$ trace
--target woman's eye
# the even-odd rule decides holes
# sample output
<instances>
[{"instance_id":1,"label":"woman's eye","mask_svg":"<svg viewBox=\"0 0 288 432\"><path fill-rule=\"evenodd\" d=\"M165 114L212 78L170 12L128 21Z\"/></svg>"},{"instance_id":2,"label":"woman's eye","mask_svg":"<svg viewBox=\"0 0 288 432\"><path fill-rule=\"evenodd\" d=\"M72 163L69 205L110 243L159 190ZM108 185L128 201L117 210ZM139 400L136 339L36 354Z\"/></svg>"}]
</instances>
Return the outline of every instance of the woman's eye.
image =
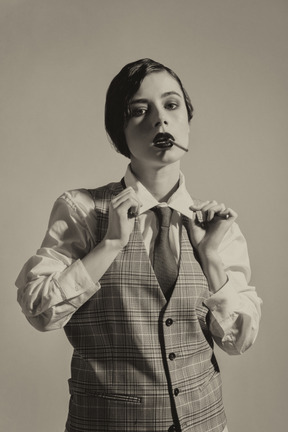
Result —
<instances>
[{"instance_id":1,"label":"woman's eye","mask_svg":"<svg viewBox=\"0 0 288 432\"><path fill-rule=\"evenodd\" d=\"M171 102L166 104L166 108L168 108L170 110L174 110L178 108L178 103L174 102Z\"/></svg>"},{"instance_id":2,"label":"woman's eye","mask_svg":"<svg viewBox=\"0 0 288 432\"><path fill-rule=\"evenodd\" d=\"M134 117L139 117L146 114L147 110L147 108L134 108L131 112L131 116Z\"/></svg>"}]
</instances>

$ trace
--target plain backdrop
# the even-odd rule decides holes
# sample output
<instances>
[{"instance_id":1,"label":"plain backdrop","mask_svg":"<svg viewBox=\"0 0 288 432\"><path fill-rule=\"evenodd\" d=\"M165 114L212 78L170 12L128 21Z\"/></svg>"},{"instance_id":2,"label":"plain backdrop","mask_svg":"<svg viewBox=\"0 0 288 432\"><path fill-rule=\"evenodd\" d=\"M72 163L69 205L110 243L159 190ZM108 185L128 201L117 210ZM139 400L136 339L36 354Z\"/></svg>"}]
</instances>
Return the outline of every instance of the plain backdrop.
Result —
<instances>
[{"instance_id":1,"label":"plain backdrop","mask_svg":"<svg viewBox=\"0 0 288 432\"><path fill-rule=\"evenodd\" d=\"M121 178L129 161L113 150L107 139L104 127L103 112L106 90L111 80L126 63L144 57L150 57L167 65L178 73L191 97L196 112L191 125L190 151L183 159L182 167L190 193L195 197L219 200L239 212L238 222L248 242L253 274L252 280L264 302L261 329L255 345L242 356L229 356L216 349L224 384L224 398L230 432L266 432L286 430L287 406L287 221L287 117L288 1L282 0L0 0L0 70L1 215L1 281L0 430L7 432L63 432L67 412L69 367L71 348L62 330L45 333L38 332L27 322L16 301L15 280L23 264L38 248L44 235L53 202L64 190L82 187L96 187Z\"/></svg>"}]
</instances>

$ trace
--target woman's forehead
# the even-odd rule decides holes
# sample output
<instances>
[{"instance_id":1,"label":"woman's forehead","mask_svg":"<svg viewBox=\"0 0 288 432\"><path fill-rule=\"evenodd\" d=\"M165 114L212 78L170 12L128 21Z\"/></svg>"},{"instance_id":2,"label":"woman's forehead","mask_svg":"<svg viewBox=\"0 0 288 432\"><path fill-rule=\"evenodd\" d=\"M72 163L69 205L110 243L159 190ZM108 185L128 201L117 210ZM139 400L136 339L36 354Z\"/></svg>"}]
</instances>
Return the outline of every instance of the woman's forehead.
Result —
<instances>
[{"instance_id":1,"label":"woman's forehead","mask_svg":"<svg viewBox=\"0 0 288 432\"><path fill-rule=\"evenodd\" d=\"M165 94L172 93L177 93L181 98L183 95L180 86L176 80L166 71L159 72L154 72L146 75L136 93L133 95L132 100L140 98L144 98L154 96L161 96Z\"/></svg>"}]
</instances>

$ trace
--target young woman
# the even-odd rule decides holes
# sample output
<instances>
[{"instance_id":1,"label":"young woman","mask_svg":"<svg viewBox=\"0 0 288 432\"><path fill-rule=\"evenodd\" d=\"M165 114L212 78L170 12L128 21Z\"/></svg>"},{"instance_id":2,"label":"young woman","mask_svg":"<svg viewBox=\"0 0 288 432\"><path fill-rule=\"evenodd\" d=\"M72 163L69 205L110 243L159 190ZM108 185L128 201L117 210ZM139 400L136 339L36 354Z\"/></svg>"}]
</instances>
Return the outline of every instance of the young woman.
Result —
<instances>
[{"instance_id":1,"label":"young woman","mask_svg":"<svg viewBox=\"0 0 288 432\"><path fill-rule=\"evenodd\" d=\"M261 302L253 287L249 286L250 269L246 243L235 221L237 214L231 209L214 201L193 200L186 189L184 177L180 170L180 161L188 149L190 124L193 114L192 104L177 75L167 67L149 59L143 59L125 66L111 83L107 93L105 115L106 129L117 150L131 160L123 180L92 190L79 189L64 193L55 203L42 246L25 265L17 280L19 302L26 317L35 328L44 331L63 327L74 349L69 384L71 397L66 428L68 432L162 432L166 431L221 432L227 429L221 394L221 380L213 349L213 340L229 354L241 354L255 341L259 323Z\"/></svg>"}]
</instances>

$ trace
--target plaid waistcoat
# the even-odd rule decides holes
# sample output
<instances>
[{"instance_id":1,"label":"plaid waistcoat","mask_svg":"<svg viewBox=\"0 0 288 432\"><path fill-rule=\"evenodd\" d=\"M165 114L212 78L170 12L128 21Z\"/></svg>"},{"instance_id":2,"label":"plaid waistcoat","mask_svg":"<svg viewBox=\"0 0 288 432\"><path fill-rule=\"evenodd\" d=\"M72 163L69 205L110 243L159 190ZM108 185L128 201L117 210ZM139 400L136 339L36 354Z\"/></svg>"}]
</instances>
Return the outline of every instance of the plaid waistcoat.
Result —
<instances>
[{"instance_id":1,"label":"plaid waistcoat","mask_svg":"<svg viewBox=\"0 0 288 432\"><path fill-rule=\"evenodd\" d=\"M168 431L199 432L222 432L226 422L222 401L220 373L213 352L213 342L206 323L208 309L202 304L209 294L206 279L195 257L185 228L182 228L181 255L178 279L171 297L167 303L158 283L144 245L138 222L136 217L134 230L127 245L119 254L101 279L101 288L73 316L65 328L66 334L74 348L69 385L71 394L67 427L68 432L164 432ZM96 235L98 243L107 231L108 217L108 208L111 197L122 190L121 183L115 183L92 191L94 200L97 224Z\"/></svg>"}]
</instances>

